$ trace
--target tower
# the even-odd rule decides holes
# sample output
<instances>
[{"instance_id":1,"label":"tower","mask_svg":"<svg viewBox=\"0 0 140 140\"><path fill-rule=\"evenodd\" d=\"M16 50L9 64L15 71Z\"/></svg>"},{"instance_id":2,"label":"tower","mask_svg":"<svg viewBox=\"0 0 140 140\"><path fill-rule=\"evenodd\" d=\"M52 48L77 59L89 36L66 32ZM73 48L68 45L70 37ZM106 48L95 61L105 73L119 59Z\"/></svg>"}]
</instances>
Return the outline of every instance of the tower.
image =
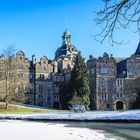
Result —
<instances>
[{"instance_id":1,"label":"tower","mask_svg":"<svg viewBox=\"0 0 140 140\"><path fill-rule=\"evenodd\" d=\"M69 33L67 29L66 29L62 36L62 45L71 45L71 36L70 31Z\"/></svg>"},{"instance_id":2,"label":"tower","mask_svg":"<svg viewBox=\"0 0 140 140\"><path fill-rule=\"evenodd\" d=\"M71 45L71 36L70 31L69 33L67 29L66 29L63 34L62 37L62 46L56 50L55 56L55 60L56 59L63 56L63 57L69 55L73 54L77 54L78 52L75 46Z\"/></svg>"}]
</instances>

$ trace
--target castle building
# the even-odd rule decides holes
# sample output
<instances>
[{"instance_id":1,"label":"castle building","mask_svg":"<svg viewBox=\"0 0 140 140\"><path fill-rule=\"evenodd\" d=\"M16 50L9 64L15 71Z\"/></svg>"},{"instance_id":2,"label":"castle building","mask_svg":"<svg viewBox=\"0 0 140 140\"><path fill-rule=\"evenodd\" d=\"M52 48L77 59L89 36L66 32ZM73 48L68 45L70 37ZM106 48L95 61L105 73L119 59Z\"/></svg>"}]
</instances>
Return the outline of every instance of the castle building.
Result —
<instances>
[{"instance_id":1,"label":"castle building","mask_svg":"<svg viewBox=\"0 0 140 140\"><path fill-rule=\"evenodd\" d=\"M78 52L75 46L71 45L71 34L66 29L62 36L62 45L56 50L54 59L50 60L45 56L41 57L39 62L37 62L34 54L31 61L26 57L23 51L19 51L15 56L10 56L11 65L15 68L8 71L7 70L8 78L13 80L8 82L9 84L14 81L17 85L17 91L19 87L24 93L27 99L27 104L37 105L51 108L60 109L61 107L59 100L59 89L61 84L69 81L71 76L71 70L73 69L75 62L75 58ZM128 58L116 58L111 55L104 53L102 57L95 58L91 55L87 61L87 67L89 78L89 84L91 92L90 98L91 102L90 108L100 110L107 110L130 109L130 103L136 99L136 93L131 90L131 85L132 86L135 78L140 75L140 42L136 51L133 55ZM0 99L3 92L4 82L3 74L6 62L6 58L2 54L0 57Z\"/></svg>"},{"instance_id":2,"label":"castle building","mask_svg":"<svg viewBox=\"0 0 140 140\"><path fill-rule=\"evenodd\" d=\"M92 56L91 55L87 61L87 65L89 76L89 83L91 91L91 108L95 108L98 110L110 110L129 109L131 108L130 103L136 99L136 93L132 91L132 87L134 80L137 76L140 76L140 42L136 51L133 55L128 58L116 58L111 55L110 56L106 53L104 53L102 57L100 57L96 58Z\"/></svg>"},{"instance_id":3,"label":"castle building","mask_svg":"<svg viewBox=\"0 0 140 140\"><path fill-rule=\"evenodd\" d=\"M13 79L16 79L17 85L23 85L23 89L28 100L27 104L37 105L51 108L55 108L57 109L61 108L59 100L59 90L60 84L66 82L70 80L71 71L74 66L74 62L76 55L78 52L76 48L76 47L71 44L71 35L66 29L62 36L62 46L57 49L53 60L49 60L45 55L41 57L39 62L36 62L35 55L32 56L32 60L31 61L27 58L26 58L24 53L23 51L19 51L15 56L10 57L11 61L14 65L14 69L9 71L8 72L8 79L12 79L10 77L11 74L13 77ZM2 74L1 74L3 70L1 68L6 64L6 60L3 54L0 57L0 79L1 79ZM0 80L0 83L5 82L1 80Z\"/></svg>"}]
</instances>

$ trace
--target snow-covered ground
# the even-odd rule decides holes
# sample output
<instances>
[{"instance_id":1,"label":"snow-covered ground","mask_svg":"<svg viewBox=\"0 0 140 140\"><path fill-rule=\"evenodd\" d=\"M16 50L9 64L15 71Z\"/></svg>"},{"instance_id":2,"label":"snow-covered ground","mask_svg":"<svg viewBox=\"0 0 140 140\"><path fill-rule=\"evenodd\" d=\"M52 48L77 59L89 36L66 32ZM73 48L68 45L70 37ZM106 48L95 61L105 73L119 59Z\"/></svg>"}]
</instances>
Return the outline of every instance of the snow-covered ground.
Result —
<instances>
[{"instance_id":1,"label":"snow-covered ground","mask_svg":"<svg viewBox=\"0 0 140 140\"><path fill-rule=\"evenodd\" d=\"M131 110L127 111L91 111L83 113L66 112L58 112L46 113L42 113L26 114L0 114L0 119L30 119L49 120L140 120L140 110Z\"/></svg>"},{"instance_id":2,"label":"snow-covered ground","mask_svg":"<svg viewBox=\"0 0 140 140\"><path fill-rule=\"evenodd\" d=\"M0 140L125 140L125 139L110 133L106 133L105 131L101 130L94 130L86 128L70 127L66 124L62 124L46 123L35 122L17 121L0 121Z\"/></svg>"}]
</instances>

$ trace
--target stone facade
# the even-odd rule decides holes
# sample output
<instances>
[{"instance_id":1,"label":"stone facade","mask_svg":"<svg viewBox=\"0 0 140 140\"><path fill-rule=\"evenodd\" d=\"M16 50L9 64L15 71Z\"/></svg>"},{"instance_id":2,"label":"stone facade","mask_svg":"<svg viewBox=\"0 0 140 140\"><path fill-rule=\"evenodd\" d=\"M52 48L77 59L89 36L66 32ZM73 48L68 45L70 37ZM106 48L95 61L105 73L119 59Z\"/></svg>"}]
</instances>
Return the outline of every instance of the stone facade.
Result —
<instances>
[{"instance_id":1,"label":"stone facade","mask_svg":"<svg viewBox=\"0 0 140 140\"><path fill-rule=\"evenodd\" d=\"M91 108L95 108L98 110L112 110L125 109L129 109L130 107L130 102L132 102L136 97L136 93L134 93L130 90L135 78L140 75L140 42L136 51L131 57L127 58L116 58L111 55L109 56L106 52L102 57L96 58L95 59L92 55L87 62L87 66L89 75L89 81L91 92Z\"/></svg>"},{"instance_id":2,"label":"stone facade","mask_svg":"<svg viewBox=\"0 0 140 140\"><path fill-rule=\"evenodd\" d=\"M70 76L72 68L73 68L74 64L75 57L78 52L75 46L71 45L71 35L67 30L63 33L62 40L62 47L58 48L55 54L55 58L53 60L49 60L46 56L41 57L39 62L37 62L34 55L33 54L32 59L30 62L27 57L26 59L24 52L23 51L19 51L16 55L17 56L13 56L9 59L14 63L15 67L14 71L11 72L17 74L16 78L21 85L21 83L25 86L23 86L26 91L26 96L28 99L28 104L37 105L52 108L57 108L57 109L61 108L59 101L59 90L60 84L61 84L70 80ZM0 58L0 68L4 67L4 63L6 63L5 59L3 55L1 55ZM13 77L15 78L14 74Z\"/></svg>"},{"instance_id":3,"label":"stone facade","mask_svg":"<svg viewBox=\"0 0 140 140\"><path fill-rule=\"evenodd\" d=\"M14 67L14 71L8 71L9 78L11 76L16 79L17 85L23 85L23 87L25 94L28 99L28 104L37 105L46 107L59 109L61 106L59 100L59 88L61 84L70 80L71 72L74 66L75 62L75 58L78 52L75 46L71 45L71 34L66 30L62 36L62 46L57 49L53 60L49 60L46 56L41 57L39 62L37 62L33 54L31 61L25 57L24 51L19 51L15 56L11 56L10 59ZM89 77L89 84L91 92L90 98L91 102L90 109L105 110L130 109L129 103L136 99L136 94L130 90L132 85L135 78L140 75L140 43L136 51L131 57L127 58L116 58L111 55L104 53L102 57L96 58L92 56L87 60L87 66ZM6 62L3 54L0 57L0 94L3 85L2 77L2 72Z\"/></svg>"}]
</instances>

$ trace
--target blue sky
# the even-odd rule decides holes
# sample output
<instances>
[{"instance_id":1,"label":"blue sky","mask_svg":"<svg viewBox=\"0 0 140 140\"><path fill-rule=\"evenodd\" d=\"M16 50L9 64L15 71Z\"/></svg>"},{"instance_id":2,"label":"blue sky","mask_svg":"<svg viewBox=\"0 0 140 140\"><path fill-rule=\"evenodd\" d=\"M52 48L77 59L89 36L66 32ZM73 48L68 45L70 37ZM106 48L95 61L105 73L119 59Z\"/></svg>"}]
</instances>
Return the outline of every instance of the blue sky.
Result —
<instances>
[{"instance_id":1,"label":"blue sky","mask_svg":"<svg viewBox=\"0 0 140 140\"><path fill-rule=\"evenodd\" d=\"M0 0L0 53L2 53L4 48L6 48L10 43L15 44L16 51L22 50L26 53L24 54L31 59L32 54L36 54L35 55L38 61L41 56L46 55L50 59L54 59L54 54L57 48L61 46L62 40L61 42L61 37L66 27L65 18L67 14L67 29L71 32L72 38L72 44L76 46L78 50L82 51L82 55L86 58L91 54L94 56L101 56L105 52L113 54L115 56L127 57L134 53L137 47L139 40L138 34L132 33L132 28L125 30L119 30L116 34L116 38L119 40L123 40L130 42L125 45L111 47L106 40L102 45L96 41L93 36L99 32L100 27L96 25L93 20L96 16L95 11L101 9L103 5L102 0Z\"/></svg>"}]
</instances>

